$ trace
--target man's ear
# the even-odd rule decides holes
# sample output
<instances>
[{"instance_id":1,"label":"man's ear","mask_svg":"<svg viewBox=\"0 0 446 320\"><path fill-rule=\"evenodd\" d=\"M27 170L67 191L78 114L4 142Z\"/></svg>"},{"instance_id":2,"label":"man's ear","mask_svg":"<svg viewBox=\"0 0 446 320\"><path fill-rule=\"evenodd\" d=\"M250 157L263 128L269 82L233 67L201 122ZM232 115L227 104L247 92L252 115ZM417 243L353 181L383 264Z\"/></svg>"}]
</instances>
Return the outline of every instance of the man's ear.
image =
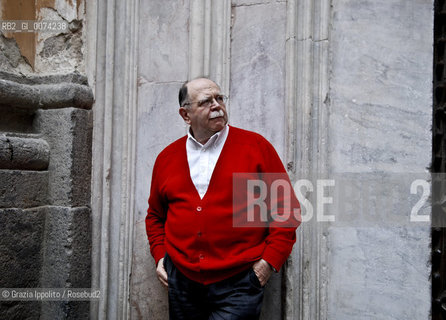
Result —
<instances>
[{"instance_id":1,"label":"man's ear","mask_svg":"<svg viewBox=\"0 0 446 320\"><path fill-rule=\"evenodd\" d=\"M184 107L180 107L179 109L179 113L180 115L187 124L190 124L190 118L188 112L188 110Z\"/></svg>"}]
</instances>

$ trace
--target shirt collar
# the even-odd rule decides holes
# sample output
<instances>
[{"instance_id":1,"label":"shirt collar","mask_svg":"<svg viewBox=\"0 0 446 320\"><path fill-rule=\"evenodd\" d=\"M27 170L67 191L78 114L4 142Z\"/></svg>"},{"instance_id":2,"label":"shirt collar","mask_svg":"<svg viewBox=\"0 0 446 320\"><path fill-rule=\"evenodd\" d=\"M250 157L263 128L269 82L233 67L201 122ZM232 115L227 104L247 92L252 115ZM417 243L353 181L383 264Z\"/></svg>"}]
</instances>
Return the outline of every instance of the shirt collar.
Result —
<instances>
[{"instance_id":1,"label":"shirt collar","mask_svg":"<svg viewBox=\"0 0 446 320\"><path fill-rule=\"evenodd\" d=\"M188 133L188 141L192 142L191 145L193 145L195 149L208 148L212 146L216 147L225 141L225 137L226 138L228 134L229 126L226 124L224 128L220 131L216 133L212 136L210 138L204 145L197 141L193 136L191 132L191 128L189 128Z\"/></svg>"}]
</instances>

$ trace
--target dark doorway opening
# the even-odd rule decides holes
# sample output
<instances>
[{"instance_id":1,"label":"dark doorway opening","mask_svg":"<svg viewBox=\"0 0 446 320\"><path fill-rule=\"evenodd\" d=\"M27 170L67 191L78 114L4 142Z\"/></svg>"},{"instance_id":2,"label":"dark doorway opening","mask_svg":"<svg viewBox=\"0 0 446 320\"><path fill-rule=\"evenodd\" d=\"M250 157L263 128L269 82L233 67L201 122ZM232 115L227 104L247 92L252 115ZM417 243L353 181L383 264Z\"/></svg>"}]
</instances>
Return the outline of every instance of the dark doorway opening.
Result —
<instances>
[{"instance_id":1,"label":"dark doorway opening","mask_svg":"<svg viewBox=\"0 0 446 320\"><path fill-rule=\"evenodd\" d=\"M435 0L434 5L434 49L433 72L433 122L432 131L433 137L432 146L432 164L431 169L433 173L446 173L446 138L445 134L446 122L446 72L445 68L446 60L445 52L446 42L446 0ZM432 233L432 319L437 320L446 320L446 228L434 227ZM435 214L443 214L443 209L446 204L444 182L437 186L443 189L434 191L432 198L433 220L436 219Z\"/></svg>"}]
</instances>

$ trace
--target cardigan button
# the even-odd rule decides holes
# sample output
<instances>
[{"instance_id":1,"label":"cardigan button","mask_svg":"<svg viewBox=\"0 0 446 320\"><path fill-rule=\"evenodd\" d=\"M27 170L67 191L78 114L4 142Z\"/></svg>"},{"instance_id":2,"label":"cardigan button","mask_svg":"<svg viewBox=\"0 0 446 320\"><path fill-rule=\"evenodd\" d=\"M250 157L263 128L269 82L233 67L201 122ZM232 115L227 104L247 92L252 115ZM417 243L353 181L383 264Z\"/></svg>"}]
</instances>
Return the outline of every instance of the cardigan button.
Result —
<instances>
[{"instance_id":1,"label":"cardigan button","mask_svg":"<svg viewBox=\"0 0 446 320\"><path fill-rule=\"evenodd\" d=\"M202 211L202 207L198 206L196 209L198 212Z\"/></svg>"},{"instance_id":2,"label":"cardigan button","mask_svg":"<svg viewBox=\"0 0 446 320\"><path fill-rule=\"evenodd\" d=\"M200 260L204 259L204 255L202 254L200 254L199 257L199 259L202 259Z\"/></svg>"}]
</instances>

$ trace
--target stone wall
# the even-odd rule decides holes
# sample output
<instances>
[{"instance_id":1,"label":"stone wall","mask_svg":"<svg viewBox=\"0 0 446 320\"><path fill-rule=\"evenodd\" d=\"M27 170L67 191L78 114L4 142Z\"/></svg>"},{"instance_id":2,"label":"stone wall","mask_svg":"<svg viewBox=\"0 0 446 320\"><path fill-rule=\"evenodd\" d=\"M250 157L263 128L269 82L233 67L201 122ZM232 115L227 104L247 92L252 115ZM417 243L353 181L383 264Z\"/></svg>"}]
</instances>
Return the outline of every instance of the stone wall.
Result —
<instances>
[{"instance_id":1,"label":"stone wall","mask_svg":"<svg viewBox=\"0 0 446 320\"><path fill-rule=\"evenodd\" d=\"M218 81L230 96L229 111L231 124L259 132L273 143L294 180L304 177L329 176L347 171L368 172L419 172L430 166L430 110L432 1L270 0L156 0L130 1L34 0L30 10L22 10L27 19L61 19L69 24L68 31L61 34L45 33L28 36L0 34L0 69L8 72L0 74L0 208L0 271L3 275L0 287L99 287L103 296L92 304L91 317L105 319L167 319L167 295L157 279L146 236L144 222L153 164L156 156L167 144L186 133L186 127L178 114L177 93L183 81L206 74ZM308 223L300 227L295 249L283 272L274 276L268 285L262 319L384 319L429 318L429 231L424 228L344 228ZM9 318L20 317L51 319L88 317L88 303L23 303L1 302L0 311ZM20 0L5 0L1 2L1 19L16 19ZM80 73L88 73L97 103L92 111L92 91ZM94 196L90 200L90 179Z\"/></svg>"},{"instance_id":2,"label":"stone wall","mask_svg":"<svg viewBox=\"0 0 446 320\"><path fill-rule=\"evenodd\" d=\"M410 1L396 0L364 1L334 0L332 9L330 95L330 171L335 174L346 172L376 176L380 174L410 177L428 171L431 162L432 86L432 58L433 2L420 0ZM328 232L330 250L328 264L330 268L328 290L328 319L430 319L430 228L412 223L407 225L391 224L377 225L361 225L357 227L331 227ZM374 190L382 207L385 203L399 203L393 213L403 216L409 213L402 209L409 190L408 185L406 191L396 195Z\"/></svg>"},{"instance_id":3,"label":"stone wall","mask_svg":"<svg viewBox=\"0 0 446 320\"><path fill-rule=\"evenodd\" d=\"M78 74L21 77L8 73L0 72L0 151L0 243L0 288L91 288L91 214L90 203L92 124L91 108L93 101L92 90L88 87L86 78ZM6 318L53 319L84 319L89 317L89 302L46 302L2 301L0 305L0 313Z\"/></svg>"},{"instance_id":4,"label":"stone wall","mask_svg":"<svg viewBox=\"0 0 446 320\"><path fill-rule=\"evenodd\" d=\"M92 115L93 93L83 73L85 72L85 4L83 0L42 0L24 1L6 0L0 2L0 20L25 20L33 22L57 21L66 23L67 27L63 32L41 31L23 33L0 31L0 148L0 248L0 288L91 288L91 282L91 175ZM89 302L61 301L47 302L1 301L0 312L4 318L55 319L89 319Z\"/></svg>"},{"instance_id":5,"label":"stone wall","mask_svg":"<svg viewBox=\"0 0 446 320\"><path fill-rule=\"evenodd\" d=\"M431 141L432 21L432 1L353 1L345 0L323 1L254 1L238 0L229 1L230 15L225 11L227 1L221 1L223 9L213 2L191 0L182 1L142 1L140 15L140 42L138 66L138 99L135 225L130 298L132 319L165 319L167 310L166 293L157 281L145 234L144 219L146 212L152 166L156 156L168 143L185 134L185 127L177 113L177 91L183 81L199 75L209 75L222 82L223 89L230 95L229 112L231 124L259 132L274 144L293 179L342 177L344 172L402 174L425 173L430 164ZM299 239L285 273L276 275L268 285L263 319L405 319L409 317L429 318L430 227L399 226L345 227L314 222L305 224L298 232ZM224 19L231 22L226 30ZM212 51L227 46L229 50ZM384 200L390 195L380 193Z\"/></svg>"},{"instance_id":6,"label":"stone wall","mask_svg":"<svg viewBox=\"0 0 446 320\"><path fill-rule=\"evenodd\" d=\"M0 242L0 287L87 287L99 285L103 296L90 314L99 318L165 319L167 314L167 293L158 282L149 250L144 225L152 168L156 156L167 144L186 133L186 127L177 112L177 91L184 81L200 75L208 75L217 80L230 98L229 111L231 124L259 132L273 143L294 179L341 174L345 172L410 174L424 171L431 163L432 1L373 0L287 0L183 0L107 1L35 0L24 10L19 10L24 1L4 0L0 4L1 19L62 20L68 23L69 30L61 34L43 33L30 35L0 34L0 69L8 73L0 73L0 230L3 236ZM429 272L430 236L428 228L396 227L339 227L308 223L298 229L299 240L284 272L276 275L268 285L263 312L263 319L400 319L429 317ZM0 312L9 318L20 317L51 319L88 317L88 303L30 303L0 302ZM92 92L81 72L90 74L96 97L95 115L94 176L91 180ZM93 215L90 207L90 180L94 186ZM85 6L89 8L90 21L85 20ZM94 49L87 50L86 37Z\"/></svg>"}]
</instances>

